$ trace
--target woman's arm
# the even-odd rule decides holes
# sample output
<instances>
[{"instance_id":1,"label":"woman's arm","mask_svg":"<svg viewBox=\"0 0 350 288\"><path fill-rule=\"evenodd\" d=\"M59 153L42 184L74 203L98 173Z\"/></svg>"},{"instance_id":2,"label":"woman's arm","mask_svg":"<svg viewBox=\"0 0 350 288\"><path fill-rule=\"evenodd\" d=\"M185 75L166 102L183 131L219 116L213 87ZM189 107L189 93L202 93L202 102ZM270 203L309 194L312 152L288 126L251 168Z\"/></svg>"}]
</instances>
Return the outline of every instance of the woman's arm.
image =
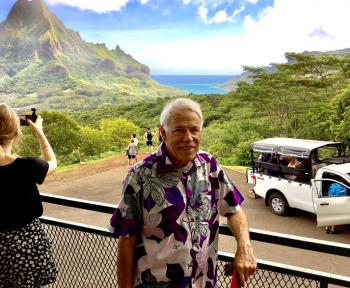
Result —
<instances>
[{"instance_id":1,"label":"woman's arm","mask_svg":"<svg viewBox=\"0 0 350 288\"><path fill-rule=\"evenodd\" d=\"M38 140L43 157L43 159L47 161L49 165L48 174L52 173L56 168L57 166L57 161L54 152L43 131L42 122L43 124L43 118L39 116L38 117L35 122L35 123L30 120L27 120L27 121L34 132Z\"/></svg>"}]
</instances>

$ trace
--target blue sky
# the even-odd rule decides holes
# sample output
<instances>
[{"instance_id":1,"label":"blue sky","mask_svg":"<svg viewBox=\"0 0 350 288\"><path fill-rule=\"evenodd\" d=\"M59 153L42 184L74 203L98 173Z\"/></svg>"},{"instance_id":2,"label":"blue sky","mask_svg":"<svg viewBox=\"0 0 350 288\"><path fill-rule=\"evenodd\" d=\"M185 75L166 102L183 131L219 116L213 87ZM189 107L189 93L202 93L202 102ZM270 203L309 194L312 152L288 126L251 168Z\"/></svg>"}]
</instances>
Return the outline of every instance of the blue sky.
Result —
<instances>
[{"instance_id":1,"label":"blue sky","mask_svg":"<svg viewBox=\"0 0 350 288\"><path fill-rule=\"evenodd\" d=\"M350 47L350 39L348 35L350 0L98 0L45 0L49 10L58 16L66 26L79 32L84 40L96 43L106 43L107 47L113 48L117 45L139 61L149 66L152 74L219 74L234 75L242 72L242 65L255 66L265 66L275 62L285 62L284 52L302 52L306 50L328 51ZM0 22L4 21L15 0L0 0Z\"/></svg>"}]
</instances>

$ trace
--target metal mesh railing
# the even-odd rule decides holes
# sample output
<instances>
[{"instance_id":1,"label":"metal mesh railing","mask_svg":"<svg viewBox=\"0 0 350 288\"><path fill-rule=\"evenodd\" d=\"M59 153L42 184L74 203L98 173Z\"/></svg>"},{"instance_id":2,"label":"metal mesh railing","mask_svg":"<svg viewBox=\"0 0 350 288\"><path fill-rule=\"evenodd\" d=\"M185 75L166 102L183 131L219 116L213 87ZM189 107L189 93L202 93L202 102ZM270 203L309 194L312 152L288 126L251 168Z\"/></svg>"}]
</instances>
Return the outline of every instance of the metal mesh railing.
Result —
<instances>
[{"instance_id":1,"label":"metal mesh railing","mask_svg":"<svg viewBox=\"0 0 350 288\"><path fill-rule=\"evenodd\" d=\"M320 282L318 281L308 279L291 275L283 274L267 270L262 269L258 269L256 273L252 276L247 286L248 287L252 287L271 288L269 287L280 288L292 287L299 288L316 288L320 287Z\"/></svg>"},{"instance_id":2,"label":"metal mesh railing","mask_svg":"<svg viewBox=\"0 0 350 288\"><path fill-rule=\"evenodd\" d=\"M118 239L111 235L101 235L85 231L81 231L70 228L46 224L45 228L49 236L53 243L53 252L59 271L59 275L56 282L47 287L51 287L80 288L78 287L91 288L117 287L117 272L116 265L117 243ZM302 277L281 273L259 268L255 274L250 278L244 287L265 288L284 288L288 287L295 288L316 288L321 287L319 282ZM218 259L218 278L217 287L230 287L231 281L231 277L225 275L225 264L232 263L233 259L226 259L222 260Z\"/></svg>"},{"instance_id":3,"label":"metal mesh railing","mask_svg":"<svg viewBox=\"0 0 350 288\"><path fill-rule=\"evenodd\" d=\"M280 273L269 270L258 268L256 272L251 276L247 282L244 287L247 288L310 288L317 288L321 287L320 282L318 281L284 273ZM222 261L218 260L218 278L217 287L231 287L231 276L225 276L225 264L230 263L226 261Z\"/></svg>"},{"instance_id":4,"label":"metal mesh railing","mask_svg":"<svg viewBox=\"0 0 350 288\"><path fill-rule=\"evenodd\" d=\"M84 288L117 287L117 270L116 265L117 243L118 239L111 233L107 229L80 224L47 217L42 217L41 219L53 243L53 252L59 271L59 275L57 281L47 287L54 288L58 287L77 288ZM267 261L259 260L259 267L255 274L251 276L245 287L265 288L325 288L332 284L339 285L335 287L350 287L350 277L343 276L295 267ZM252 240L259 241L319 252L350 257L350 246L345 244L317 240L290 235L275 233L254 229L249 229ZM65 197L42 194L41 197L44 202L111 214L115 209L112 205ZM225 265L233 262L234 255L219 251L218 268L218 278L217 287L231 287L231 276L225 276ZM221 225L219 234L226 235L232 235L227 225Z\"/></svg>"},{"instance_id":5,"label":"metal mesh railing","mask_svg":"<svg viewBox=\"0 0 350 288\"><path fill-rule=\"evenodd\" d=\"M59 272L58 277L55 283L47 287L77 288L79 287L90 288L117 287L117 271L116 266L117 244L118 239L111 236L104 236L52 225L44 225L53 243L53 253Z\"/></svg>"}]
</instances>

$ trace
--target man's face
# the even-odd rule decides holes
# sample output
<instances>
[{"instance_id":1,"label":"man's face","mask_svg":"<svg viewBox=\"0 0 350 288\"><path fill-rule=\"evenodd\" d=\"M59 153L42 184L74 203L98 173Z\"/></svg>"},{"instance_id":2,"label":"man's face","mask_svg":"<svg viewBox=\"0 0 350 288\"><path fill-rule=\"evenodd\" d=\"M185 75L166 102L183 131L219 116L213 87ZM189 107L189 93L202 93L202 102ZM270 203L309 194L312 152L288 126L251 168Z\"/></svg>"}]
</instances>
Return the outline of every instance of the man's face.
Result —
<instances>
[{"instance_id":1,"label":"man's face","mask_svg":"<svg viewBox=\"0 0 350 288\"><path fill-rule=\"evenodd\" d=\"M162 125L161 132L164 138L165 144L170 158L174 165L180 168L184 166L194 159L198 150L201 139L201 121L199 117L195 112L188 110L173 110L170 116L168 128L169 131L166 131Z\"/></svg>"}]
</instances>

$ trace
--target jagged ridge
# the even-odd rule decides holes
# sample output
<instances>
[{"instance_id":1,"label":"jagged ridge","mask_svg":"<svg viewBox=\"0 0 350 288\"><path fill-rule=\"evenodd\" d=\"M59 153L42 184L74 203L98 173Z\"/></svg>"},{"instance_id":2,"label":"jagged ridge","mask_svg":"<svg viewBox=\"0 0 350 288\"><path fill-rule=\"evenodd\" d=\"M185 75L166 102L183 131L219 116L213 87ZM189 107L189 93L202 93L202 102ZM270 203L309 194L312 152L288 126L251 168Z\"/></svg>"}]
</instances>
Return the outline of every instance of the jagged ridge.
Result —
<instances>
[{"instance_id":1,"label":"jagged ridge","mask_svg":"<svg viewBox=\"0 0 350 288\"><path fill-rule=\"evenodd\" d=\"M43 0L18 0L12 8L6 19L0 26L0 99L10 99L14 105L23 106L34 103L46 107L60 109L67 108L67 105L54 105L58 102L66 102L63 96L70 98L75 102L91 108L97 105L107 104L122 101L133 101L154 96L167 96L177 94L176 91L164 88L149 78L149 68L126 53L117 45L115 49L110 50L103 44L88 43L81 38L79 33L67 28L56 16L49 11ZM51 103L47 99L55 97Z\"/></svg>"}]
</instances>

